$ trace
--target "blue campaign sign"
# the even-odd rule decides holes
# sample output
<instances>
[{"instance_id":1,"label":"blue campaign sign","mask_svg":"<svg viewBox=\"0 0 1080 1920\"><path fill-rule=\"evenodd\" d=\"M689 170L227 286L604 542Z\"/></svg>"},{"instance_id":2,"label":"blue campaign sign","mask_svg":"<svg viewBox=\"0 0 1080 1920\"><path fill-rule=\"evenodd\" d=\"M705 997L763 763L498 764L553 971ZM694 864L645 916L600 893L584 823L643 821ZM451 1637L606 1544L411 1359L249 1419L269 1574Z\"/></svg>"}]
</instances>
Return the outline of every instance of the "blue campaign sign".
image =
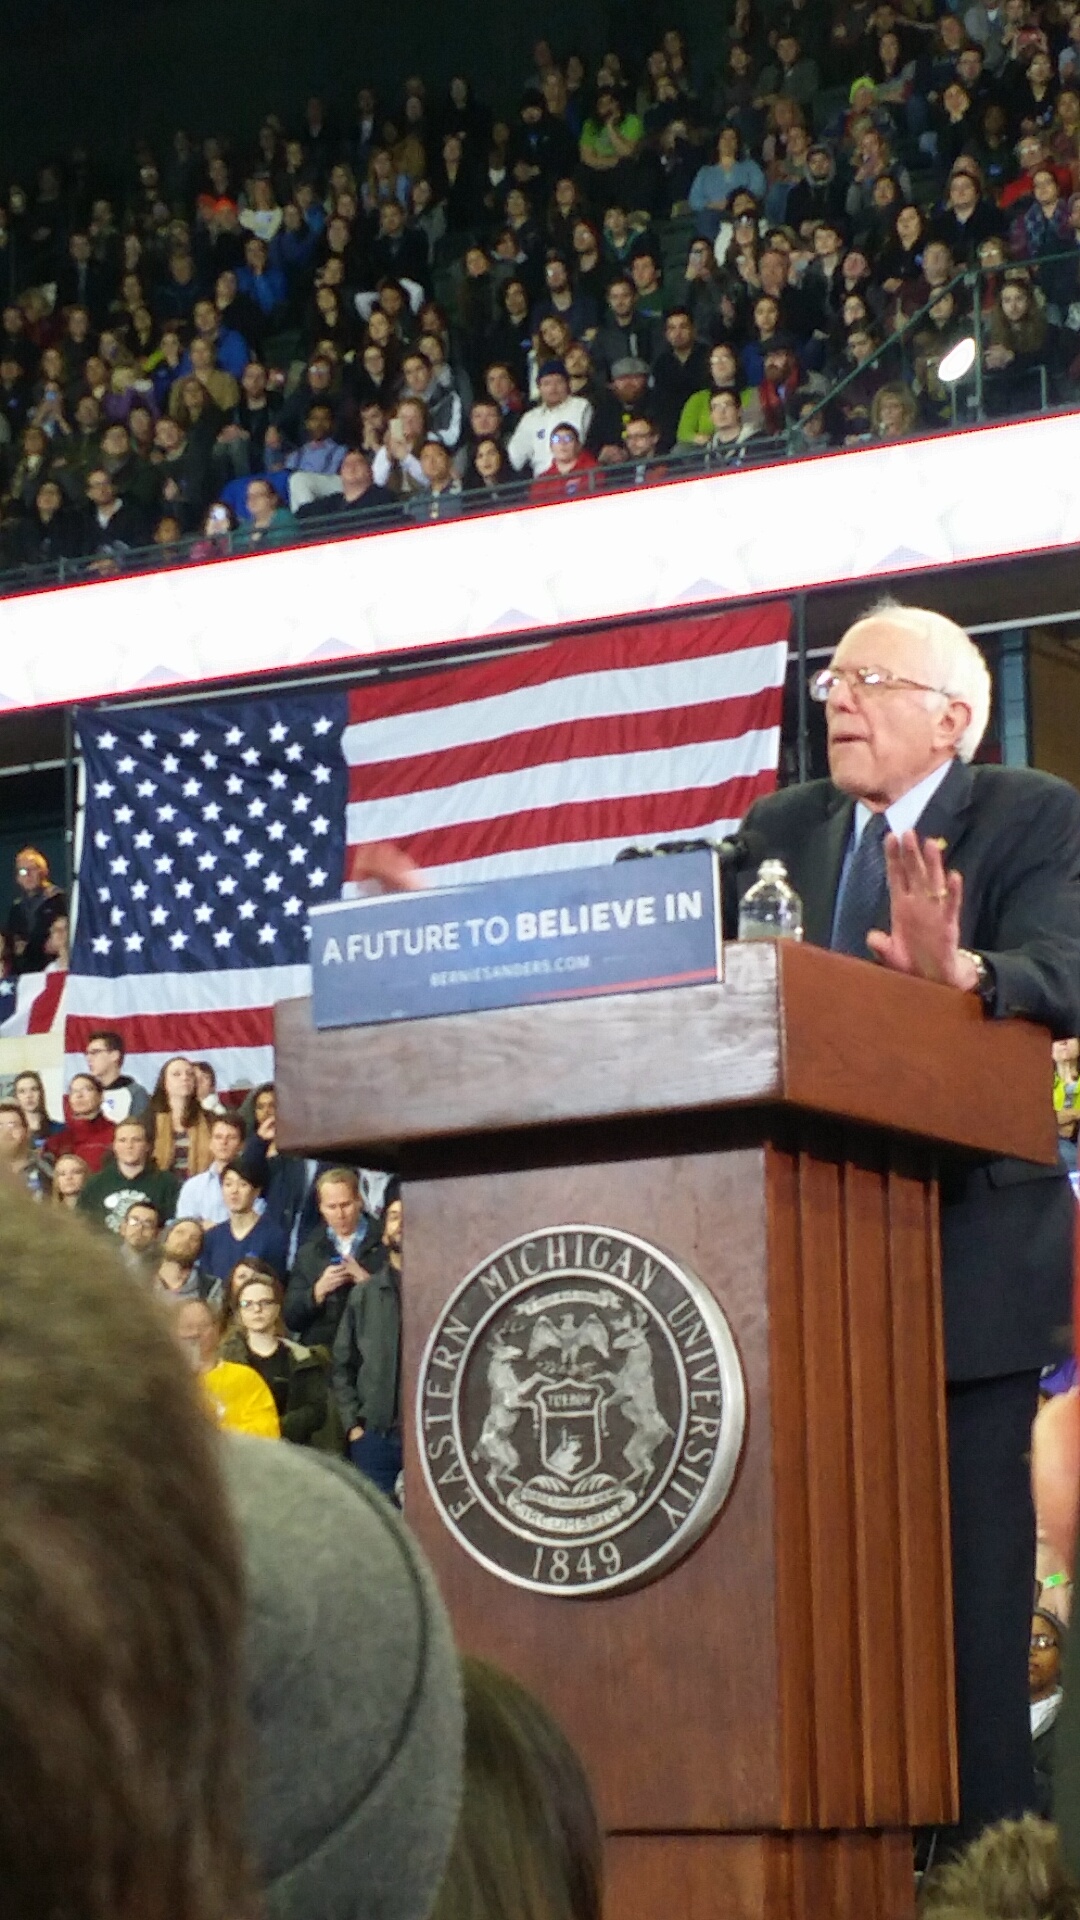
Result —
<instances>
[{"instance_id":1,"label":"blue campaign sign","mask_svg":"<svg viewBox=\"0 0 1080 1920\"><path fill-rule=\"evenodd\" d=\"M614 865L528 876L456 888L403 893L313 908L311 946L314 1024L319 1028L369 1024L592 995L639 991L720 979L722 946L719 875L715 857L706 850Z\"/></svg>"}]
</instances>

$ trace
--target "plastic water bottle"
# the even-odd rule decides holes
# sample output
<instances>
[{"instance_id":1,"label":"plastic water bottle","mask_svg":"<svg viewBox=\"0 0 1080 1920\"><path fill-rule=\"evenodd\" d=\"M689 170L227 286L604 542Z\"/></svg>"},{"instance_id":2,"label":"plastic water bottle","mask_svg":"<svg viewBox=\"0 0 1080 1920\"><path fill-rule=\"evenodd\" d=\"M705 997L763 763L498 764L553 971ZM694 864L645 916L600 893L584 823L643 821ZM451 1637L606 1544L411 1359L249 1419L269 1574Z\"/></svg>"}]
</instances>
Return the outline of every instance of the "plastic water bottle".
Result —
<instances>
[{"instance_id":1,"label":"plastic water bottle","mask_svg":"<svg viewBox=\"0 0 1080 1920\"><path fill-rule=\"evenodd\" d=\"M757 879L744 896L740 908L738 934L741 941L786 939L801 940L803 936L802 901L788 881L785 866L780 860L768 859L761 863Z\"/></svg>"}]
</instances>

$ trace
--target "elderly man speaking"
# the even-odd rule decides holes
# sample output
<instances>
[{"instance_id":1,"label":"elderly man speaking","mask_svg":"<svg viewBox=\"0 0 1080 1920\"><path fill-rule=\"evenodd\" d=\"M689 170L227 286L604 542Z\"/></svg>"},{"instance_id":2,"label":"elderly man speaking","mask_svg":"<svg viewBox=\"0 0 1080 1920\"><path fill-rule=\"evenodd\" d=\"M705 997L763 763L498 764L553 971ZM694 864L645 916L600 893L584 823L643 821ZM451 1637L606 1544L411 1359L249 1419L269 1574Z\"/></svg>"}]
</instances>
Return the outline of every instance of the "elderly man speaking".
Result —
<instances>
[{"instance_id":1,"label":"elderly man speaking","mask_svg":"<svg viewBox=\"0 0 1080 1920\"><path fill-rule=\"evenodd\" d=\"M754 805L745 822L761 836L763 854L782 858L803 900L806 938L816 943L978 996L987 1018L1028 1017L1063 1037L1080 1031L1080 796L1064 783L1037 771L970 765L988 721L992 688L982 655L962 630L935 612L883 603L850 628L810 690L826 711L830 779L779 792ZM1035 1550L1028 1459L1039 1375L1069 1320L1074 1203L1064 1171L999 1159L956 1174L943 1185L941 1222L953 1565L962 1838L1033 1805L1026 1669Z\"/></svg>"}]
</instances>

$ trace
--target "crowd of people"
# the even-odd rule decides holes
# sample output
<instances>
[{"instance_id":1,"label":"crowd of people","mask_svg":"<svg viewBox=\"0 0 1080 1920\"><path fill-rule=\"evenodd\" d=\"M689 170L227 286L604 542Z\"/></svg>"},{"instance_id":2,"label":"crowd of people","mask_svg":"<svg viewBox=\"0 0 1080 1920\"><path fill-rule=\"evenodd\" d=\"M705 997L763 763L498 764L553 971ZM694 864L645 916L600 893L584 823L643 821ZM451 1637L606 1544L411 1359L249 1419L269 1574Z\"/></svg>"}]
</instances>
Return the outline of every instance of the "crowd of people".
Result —
<instances>
[{"instance_id":1,"label":"crowd of people","mask_svg":"<svg viewBox=\"0 0 1080 1920\"><path fill-rule=\"evenodd\" d=\"M288 1440L346 1458L395 1499L401 1470L400 1373L400 1296L402 1201L393 1184L349 1167L317 1167L276 1149L276 1098L270 1082L249 1092L241 1107L222 1104L210 1064L176 1056L164 1064L151 1091L126 1074L121 1036L103 1029L86 1040L86 1070L70 1077L61 1120L50 1115L42 1079L34 1069L17 1075L10 1099L0 1101L0 1171L45 1204L76 1212L113 1238L124 1262L154 1295L177 1308L177 1332L196 1358L215 1417L223 1427Z\"/></svg>"},{"instance_id":2,"label":"crowd of people","mask_svg":"<svg viewBox=\"0 0 1080 1920\"><path fill-rule=\"evenodd\" d=\"M931 0L837 0L831 12L799 0L735 0L720 72L702 73L686 35L671 28L636 69L612 50L594 68L539 39L521 95L503 111L478 99L461 73L444 92L414 73L390 102L363 84L342 108L313 96L294 119L271 111L249 142L235 129L137 149L127 178L115 180L82 150L9 187L0 204L0 476L0 560L8 569L76 561L101 572L180 542L199 561L296 538L306 522L341 532L501 504L513 482L529 500L550 501L666 477L688 458L726 465L947 426L957 403L937 371L947 350L978 327L982 407L1001 415L1072 401L1080 388L1080 16L1075 0L1008 0L938 11Z\"/></svg>"}]
</instances>

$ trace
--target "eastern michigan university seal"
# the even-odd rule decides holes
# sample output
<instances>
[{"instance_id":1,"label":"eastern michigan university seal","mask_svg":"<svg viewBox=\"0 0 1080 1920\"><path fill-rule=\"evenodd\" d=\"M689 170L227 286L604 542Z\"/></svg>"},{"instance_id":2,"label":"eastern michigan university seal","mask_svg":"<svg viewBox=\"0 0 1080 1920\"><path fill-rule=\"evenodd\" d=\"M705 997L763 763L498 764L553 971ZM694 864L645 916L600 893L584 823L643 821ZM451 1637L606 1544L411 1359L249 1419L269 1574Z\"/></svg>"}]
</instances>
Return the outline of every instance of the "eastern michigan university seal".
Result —
<instances>
[{"instance_id":1,"label":"eastern michigan university seal","mask_svg":"<svg viewBox=\"0 0 1080 1920\"><path fill-rule=\"evenodd\" d=\"M688 1268L637 1236L597 1225L569 1224L542 1228L511 1241L471 1271L451 1295L429 1338L421 1363L417 1398L418 1448L429 1489L443 1520L465 1550L500 1578L533 1590L570 1597L607 1592L655 1577L689 1549L720 1510L732 1485L744 1434L745 1394L741 1365L727 1320L711 1293Z\"/></svg>"}]
</instances>

